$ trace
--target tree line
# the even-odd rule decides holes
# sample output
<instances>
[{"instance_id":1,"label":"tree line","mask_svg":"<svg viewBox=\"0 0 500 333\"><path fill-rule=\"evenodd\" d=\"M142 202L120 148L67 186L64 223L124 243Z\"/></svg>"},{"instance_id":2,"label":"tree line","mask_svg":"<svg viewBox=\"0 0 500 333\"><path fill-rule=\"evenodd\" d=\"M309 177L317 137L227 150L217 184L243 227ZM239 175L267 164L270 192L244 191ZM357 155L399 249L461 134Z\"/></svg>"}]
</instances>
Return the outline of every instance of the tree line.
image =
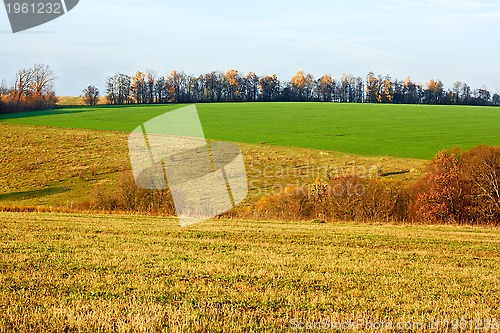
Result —
<instances>
[{"instance_id":1,"label":"tree line","mask_svg":"<svg viewBox=\"0 0 500 333\"><path fill-rule=\"evenodd\" d=\"M36 64L32 67L19 70L16 74L15 82L9 87L4 79L0 85L0 113L4 112L15 112L33 110L38 110L54 108L57 102L57 98L53 86L53 82L55 78L54 72L46 65L40 64Z\"/></svg>"},{"instance_id":2,"label":"tree line","mask_svg":"<svg viewBox=\"0 0 500 333\"><path fill-rule=\"evenodd\" d=\"M281 101L298 102L388 103L401 104L484 105L500 106L500 94L488 91L485 87L474 89L464 82L455 82L451 88L446 89L441 80L430 80L424 84L419 84L408 78L403 80L393 79L389 76L375 75L372 71L364 78L347 74L335 79L330 73L317 78L310 74L299 70L290 80L282 80L276 75L259 76L253 72L243 75L237 70L232 69L225 72L215 71L200 75L189 75L181 71L174 71L166 76L159 76L154 71L138 72L131 76L119 73L107 78L105 91L107 102L114 105L133 104L197 103L212 102L277 102ZM32 67L17 71L14 83L8 87L4 79L0 86L0 112L12 112L55 108L57 99L53 86L55 74L48 65L36 64ZM99 103L100 92L97 87L90 85L83 91L81 96L86 104L93 105Z\"/></svg>"},{"instance_id":3,"label":"tree line","mask_svg":"<svg viewBox=\"0 0 500 333\"><path fill-rule=\"evenodd\" d=\"M109 104L131 104L227 102L276 102L280 101L303 102L385 103L404 104L479 105L500 105L500 97L498 93L493 94L484 87L475 90L464 82L456 82L447 90L441 80L430 80L424 84L419 84L408 78L403 80L393 79L389 76L375 75L372 71L364 78L351 75L343 75L339 80L327 74L317 78L300 70L289 80L280 80L277 75L259 76L252 72L242 76L237 70L229 70L225 73L215 71L201 75L188 75L183 72L173 71L169 76L158 76L152 71L144 72L138 71L132 76L121 73L109 77L106 82L106 96ZM92 85L84 90L83 96L89 105L96 102L95 91L99 97L99 90Z\"/></svg>"}]
</instances>

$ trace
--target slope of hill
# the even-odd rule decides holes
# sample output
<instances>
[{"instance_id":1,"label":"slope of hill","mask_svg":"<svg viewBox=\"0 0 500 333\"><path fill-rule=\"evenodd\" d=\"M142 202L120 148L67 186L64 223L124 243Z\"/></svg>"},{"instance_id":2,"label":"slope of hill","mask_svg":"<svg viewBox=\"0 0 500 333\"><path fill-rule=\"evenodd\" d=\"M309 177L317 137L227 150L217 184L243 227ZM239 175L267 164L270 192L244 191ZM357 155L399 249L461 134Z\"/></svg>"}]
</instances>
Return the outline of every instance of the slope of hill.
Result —
<instances>
[{"instance_id":1,"label":"slope of hill","mask_svg":"<svg viewBox=\"0 0 500 333\"><path fill-rule=\"evenodd\" d=\"M492 107L471 107L447 106L356 104L313 103L229 103L225 104L203 104L197 105L206 136L210 139L254 144L265 143L278 146L287 146L335 151L366 156L387 156L430 159L440 150L456 148L469 149L479 144L500 145L500 109ZM141 124L161 114L182 106L180 105L135 105L131 106L100 106L92 108L82 107L0 116L0 122L5 123L103 130L111 130L129 132Z\"/></svg>"}]
</instances>

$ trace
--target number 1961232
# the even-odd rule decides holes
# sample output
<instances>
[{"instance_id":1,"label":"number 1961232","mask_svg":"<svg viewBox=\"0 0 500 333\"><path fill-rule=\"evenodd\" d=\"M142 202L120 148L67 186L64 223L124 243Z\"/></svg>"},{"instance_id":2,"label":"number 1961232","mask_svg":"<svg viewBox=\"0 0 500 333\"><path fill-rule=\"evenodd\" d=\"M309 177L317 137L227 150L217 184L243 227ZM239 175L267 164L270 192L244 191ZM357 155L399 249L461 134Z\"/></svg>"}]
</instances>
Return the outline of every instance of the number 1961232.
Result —
<instances>
[{"instance_id":1,"label":"number 1961232","mask_svg":"<svg viewBox=\"0 0 500 333\"><path fill-rule=\"evenodd\" d=\"M15 14L63 14L63 9L61 3L52 3L49 2L45 3L36 3L38 4L33 3L27 4L29 3L9 3L5 4L8 14L14 13Z\"/></svg>"}]
</instances>

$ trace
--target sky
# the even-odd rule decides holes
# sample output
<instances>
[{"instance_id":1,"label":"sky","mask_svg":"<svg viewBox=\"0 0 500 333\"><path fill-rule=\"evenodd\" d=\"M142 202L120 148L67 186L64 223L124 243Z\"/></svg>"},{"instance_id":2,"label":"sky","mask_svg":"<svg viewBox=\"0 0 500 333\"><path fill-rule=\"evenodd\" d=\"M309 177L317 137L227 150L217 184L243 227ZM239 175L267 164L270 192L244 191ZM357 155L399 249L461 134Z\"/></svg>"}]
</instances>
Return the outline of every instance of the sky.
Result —
<instances>
[{"instance_id":1,"label":"sky","mask_svg":"<svg viewBox=\"0 0 500 333\"><path fill-rule=\"evenodd\" d=\"M493 93L500 90L500 0L312 0L304 1L282 0L256 0L245 2L222 0L203 1L139 0L80 0L79 4L67 14L53 21L25 32L12 34L5 9L0 8L0 80L5 79L10 86L14 81L17 70L30 67L36 63L48 64L56 73L55 90L58 95L78 96L87 85L94 84L104 93L106 78L120 72L131 75L138 71L154 70L158 75L167 75L173 70L183 71L189 74L203 74L215 70L237 69L243 74L252 71L259 75L276 74L283 80L290 79L297 70L303 70L317 77L328 73L339 79L344 74L366 77L369 71L399 79L409 77L421 84L433 79L442 80L447 88L457 81L465 82L474 88L486 87Z\"/></svg>"}]
</instances>

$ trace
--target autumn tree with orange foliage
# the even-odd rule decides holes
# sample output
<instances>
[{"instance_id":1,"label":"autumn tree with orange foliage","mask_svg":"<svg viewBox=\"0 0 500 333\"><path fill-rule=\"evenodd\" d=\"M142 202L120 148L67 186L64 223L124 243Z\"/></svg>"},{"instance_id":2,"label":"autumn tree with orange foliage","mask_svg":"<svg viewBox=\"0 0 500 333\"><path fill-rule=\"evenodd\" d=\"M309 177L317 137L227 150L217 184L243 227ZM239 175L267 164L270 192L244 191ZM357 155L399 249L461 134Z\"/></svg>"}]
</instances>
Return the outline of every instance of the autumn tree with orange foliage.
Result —
<instances>
[{"instance_id":1,"label":"autumn tree with orange foliage","mask_svg":"<svg viewBox=\"0 0 500 333\"><path fill-rule=\"evenodd\" d=\"M146 103L147 99L147 93L146 74L139 71L137 71L131 78L131 90L132 96L134 99L136 103L141 104Z\"/></svg>"},{"instance_id":2,"label":"autumn tree with orange foliage","mask_svg":"<svg viewBox=\"0 0 500 333\"><path fill-rule=\"evenodd\" d=\"M418 188L414 204L414 208L416 216L424 220L444 222L456 222L462 220L464 199L463 194L463 185L460 181L459 160L459 154L445 151L441 151L435 157L430 167L427 175L417 183L416 187Z\"/></svg>"},{"instance_id":3,"label":"autumn tree with orange foliage","mask_svg":"<svg viewBox=\"0 0 500 333\"><path fill-rule=\"evenodd\" d=\"M318 90L319 98L321 102L329 102L333 100L335 92L335 87L336 83L334 79L333 79L331 75L325 74L318 81Z\"/></svg>"},{"instance_id":4,"label":"autumn tree with orange foliage","mask_svg":"<svg viewBox=\"0 0 500 333\"><path fill-rule=\"evenodd\" d=\"M427 89L425 91L425 100L426 104L441 104L445 94L444 90L444 86L442 82L440 81L431 80L426 85Z\"/></svg>"},{"instance_id":5,"label":"autumn tree with orange foliage","mask_svg":"<svg viewBox=\"0 0 500 333\"><path fill-rule=\"evenodd\" d=\"M227 100L230 102L236 101L240 100L241 96L240 88L241 80L238 70L228 70L225 75L225 79L226 83L225 85L227 88Z\"/></svg>"},{"instance_id":6,"label":"autumn tree with orange foliage","mask_svg":"<svg viewBox=\"0 0 500 333\"><path fill-rule=\"evenodd\" d=\"M310 101L313 99L316 82L314 78L311 74L307 74L303 71L298 71L292 78L290 81L291 89L292 96L293 100L300 101Z\"/></svg>"},{"instance_id":7,"label":"autumn tree with orange foliage","mask_svg":"<svg viewBox=\"0 0 500 333\"><path fill-rule=\"evenodd\" d=\"M369 72L367 76L366 89L366 98L368 103L374 103L381 102L381 97L379 93L380 89L380 84L379 80L375 75L373 72Z\"/></svg>"},{"instance_id":8,"label":"autumn tree with orange foliage","mask_svg":"<svg viewBox=\"0 0 500 333\"><path fill-rule=\"evenodd\" d=\"M296 98L294 99L300 100L304 98L305 92L306 83L306 79L304 71L299 71L291 78L290 82L292 89L292 95Z\"/></svg>"},{"instance_id":9,"label":"autumn tree with orange foliage","mask_svg":"<svg viewBox=\"0 0 500 333\"><path fill-rule=\"evenodd\" d=\"M500 147L492 147L480 146L464 153L443 151L438 153L429 168L428 174L414 186L414 201L411 208L416 220L426 220L431 222L452 223L477 223L500 224Z\"/></svg>"},{"instance_id":10,"label":"autumn tree with orange foliage","mask_svg":"<svg viewBox=\"0 0 500 333\"><path fill-rule=\"evenodd\" d=\"M381 103L392 103L394 100L394 85L390 77L388 76L382 80L381 83L380 88L379 99Z\"/></svg>"}]
</instances>

